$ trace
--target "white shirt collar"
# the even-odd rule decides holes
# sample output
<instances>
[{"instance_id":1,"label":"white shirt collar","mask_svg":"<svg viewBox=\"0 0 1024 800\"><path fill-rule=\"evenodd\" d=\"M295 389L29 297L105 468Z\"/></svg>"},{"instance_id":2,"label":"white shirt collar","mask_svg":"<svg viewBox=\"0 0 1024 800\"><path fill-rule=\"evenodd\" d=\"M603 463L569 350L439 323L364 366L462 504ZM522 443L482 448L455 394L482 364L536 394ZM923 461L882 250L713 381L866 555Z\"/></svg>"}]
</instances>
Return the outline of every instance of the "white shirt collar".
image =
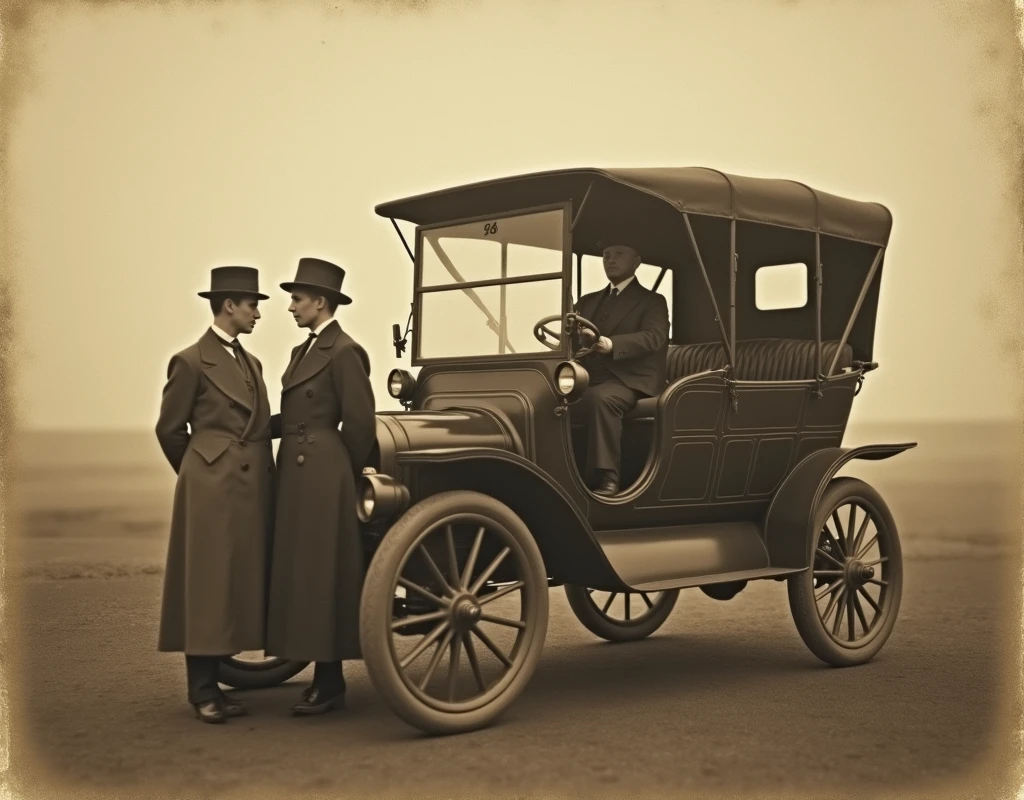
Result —
<instances>
[{"instance_id":1,"label":"white shirt collar","mask_svg":"<svg viewBox=\"0 0 1024 800\"><path fill-rule=\"evenodd\" d=\"M211 325L211 329L222 341L225 345L229 346L233 340L229 335L215 324Z\"/></svg>"},{"instance_id":2,"label":"white shirt collar","mask_svg":"<svg viewBox=\"0 0 1024 800\"><path fill-rule=\"evenodd\" d=\"M618 290L618 294L621 295L624 289L635 277L635 275L632 275L626 279L618 284L615 284L614 287Z\"/></svg>"},{"instance_id":3,"label":"white shirt collar","mask_svg":"<svg viewBox=\"0 0 1024 800\"><path fill-rule=\"evenodd\" d=\"M334 321L333 317L329 318L314 329L310 329L310 331L318 336L330 323Z\"/></svg>"}]
</instances>

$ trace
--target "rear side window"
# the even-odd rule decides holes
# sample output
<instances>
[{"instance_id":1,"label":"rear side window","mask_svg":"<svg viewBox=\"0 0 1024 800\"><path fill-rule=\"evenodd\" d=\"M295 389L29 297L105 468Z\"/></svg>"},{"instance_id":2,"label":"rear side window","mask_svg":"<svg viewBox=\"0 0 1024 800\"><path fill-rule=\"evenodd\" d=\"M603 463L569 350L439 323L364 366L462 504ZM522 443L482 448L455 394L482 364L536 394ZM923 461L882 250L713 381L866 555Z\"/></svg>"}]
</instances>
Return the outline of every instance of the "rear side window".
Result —
<instances>
[{"instance_id":1,"label":"rear side window","mask_svg":"<svg viewBox=\"0 0 1024 800\"><path fill-rule=\"evenodd\" d=\"M768 265L760 267L755 271L755 304L757 309L766 311L801 308L808 304L808 269L805 263L788 263L790 264Z\"/></svg>"}]
</instances>

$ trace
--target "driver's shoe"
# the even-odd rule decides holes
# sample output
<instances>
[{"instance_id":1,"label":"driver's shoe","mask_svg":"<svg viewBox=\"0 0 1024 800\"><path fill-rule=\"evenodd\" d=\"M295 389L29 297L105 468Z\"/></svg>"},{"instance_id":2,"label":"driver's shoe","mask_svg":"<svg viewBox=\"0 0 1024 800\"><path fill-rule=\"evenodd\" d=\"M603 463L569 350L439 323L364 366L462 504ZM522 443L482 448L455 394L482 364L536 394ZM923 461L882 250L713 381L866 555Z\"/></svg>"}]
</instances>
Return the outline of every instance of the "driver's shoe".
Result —
<instances>
[{"instance_id":1,"label":"driver's shoe","mask_svg":"<svg viewBox=\"0 0 1024 800\"><path fill-rule=\"evenodd\" d=\"M618 482L611 474L606 474L594 490L595 495L609 496L617 494L619 490Z\"/></svg>"}]
</instances>

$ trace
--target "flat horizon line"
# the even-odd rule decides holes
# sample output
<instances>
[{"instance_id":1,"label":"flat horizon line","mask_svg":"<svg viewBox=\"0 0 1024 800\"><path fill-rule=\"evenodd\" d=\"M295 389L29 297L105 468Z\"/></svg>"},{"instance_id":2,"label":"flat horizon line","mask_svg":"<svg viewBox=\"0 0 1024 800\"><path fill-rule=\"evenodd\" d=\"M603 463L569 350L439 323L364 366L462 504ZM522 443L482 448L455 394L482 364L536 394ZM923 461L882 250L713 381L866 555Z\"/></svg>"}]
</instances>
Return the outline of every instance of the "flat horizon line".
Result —
<instances>
[{"instance_id":1,"label":"flat horizon line","mask_svg":"<svg viewBox=\"0 0 1024 800\"><path fill-rule=\"evenodd\" d=\"M909 426L920 425L990 425L1009 426L1014 425L1024 427L1024 421L1010 417L1003 418L991 417L952 417L948 418L889 418L864 421L849 421L847 429L859 425L905 425ZM14 433L45 433L49 434L72 433L145 433L154 435L155 421L153 426L129 426L27 427L15 428Z\"/></svg>"}]
</instances>

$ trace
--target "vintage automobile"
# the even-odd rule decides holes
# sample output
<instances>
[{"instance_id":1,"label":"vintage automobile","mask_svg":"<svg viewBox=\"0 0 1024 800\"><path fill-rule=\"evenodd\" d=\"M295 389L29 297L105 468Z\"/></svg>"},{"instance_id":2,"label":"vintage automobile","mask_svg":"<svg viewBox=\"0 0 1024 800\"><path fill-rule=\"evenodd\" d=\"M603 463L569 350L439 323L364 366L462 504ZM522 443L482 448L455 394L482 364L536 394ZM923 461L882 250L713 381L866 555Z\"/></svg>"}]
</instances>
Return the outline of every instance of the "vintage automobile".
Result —
<instances>
[{"instance_id":1,"label":"vintage automobile","mask_svg":"<svg viewBox=\"0 0 1024 800\"><path fill-rule=\"evenodd\" d=\"M419 375L397 368L388 377L388 390L404 410L379 412L373 464L361 477L358 497L368 565L362 594L361 641L368 675L395 714L414 727L433 734L469 731L490 724L522 693L539 660L547 630L549 587L563 586L574 614L593 634L616 643L650 636L667 620L683 588L698 588L713 599L729 600L754 580L786 581L795 628L813 655L834 666L862 665L877 654L893 630L902 594L902 559L896 524L880 493L859 479L835 476L852 459L884 459L916 446L909 442L843 447L852 402L871 369L883 259L893 220L884 206L842 198L793 181L733 176L706 168L563 169L486 181L381 204L375 213L391 220L415 266L412 310L404 332L394 325L396 355L400 357L412 332L411 360ZM660 395L643 399L623 418L621 491L609 496L596 495L582 479L587 437L573 408L588 387L586 331L602 333L573 309L583 290L584 258L596 262L585 274L597 289L607 284L599 261L604 244L634 243L671 308L671 333L665 348L667 378ZM269 659L250 663L239 657L225 660L222 681L235 686L269 685L288 679L307 665ZM411 249L396 220L417 226Z\"/></svg>"}]
</instances>

